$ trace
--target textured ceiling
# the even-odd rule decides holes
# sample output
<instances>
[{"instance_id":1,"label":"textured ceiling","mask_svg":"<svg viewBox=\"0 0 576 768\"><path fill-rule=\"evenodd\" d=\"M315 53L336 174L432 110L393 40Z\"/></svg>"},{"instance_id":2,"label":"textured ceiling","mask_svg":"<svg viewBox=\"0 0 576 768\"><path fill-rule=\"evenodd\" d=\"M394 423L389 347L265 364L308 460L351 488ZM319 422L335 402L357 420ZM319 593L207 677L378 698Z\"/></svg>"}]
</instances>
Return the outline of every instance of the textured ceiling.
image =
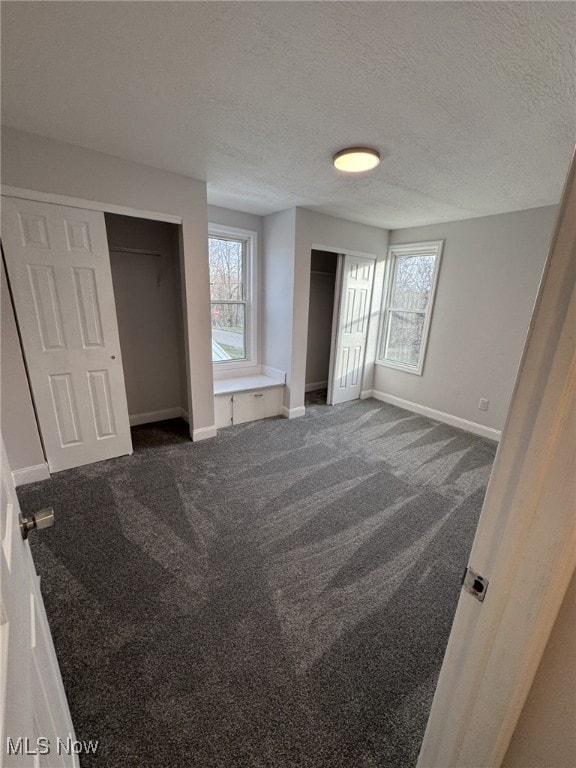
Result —
<instances>
[{"instance_id":1,"label":"textured ceiling","mask_svg":"<svg viewBox=\"0 0 576 768\"><path fill-rule=\"evenodd\" d=\"M360 222L395 228L529 208L558 202L575 138L575 72L576 4L569 2L62 2L2 2L2 117L5 124L207 181L210 203L262 215L297 205ZM377 170L353 179L335 171L330 163L333 152L349 144L366 144L380 149L384 159Z\"/></svg>"}]
</instances>

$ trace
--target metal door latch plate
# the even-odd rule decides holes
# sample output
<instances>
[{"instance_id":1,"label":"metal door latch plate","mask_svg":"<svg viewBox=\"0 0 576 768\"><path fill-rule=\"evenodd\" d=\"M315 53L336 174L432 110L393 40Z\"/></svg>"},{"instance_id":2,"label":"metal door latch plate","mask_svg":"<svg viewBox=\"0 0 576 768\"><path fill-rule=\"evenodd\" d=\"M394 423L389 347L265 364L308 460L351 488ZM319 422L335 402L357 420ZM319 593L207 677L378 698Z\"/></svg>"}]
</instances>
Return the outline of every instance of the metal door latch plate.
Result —
<instances>
[{"instance_id":1,"label":"metal door latch plate","mask_svg":"<svg viewBox=\"0 0 576 768\"><path fill-rule=\"evenodd\" d=\"M464 573L462 583L464 590L468 592L481 602L483 601L489 584L488 580L475 572L469 567L467 567Z\"/></svg>"}]
</instances>

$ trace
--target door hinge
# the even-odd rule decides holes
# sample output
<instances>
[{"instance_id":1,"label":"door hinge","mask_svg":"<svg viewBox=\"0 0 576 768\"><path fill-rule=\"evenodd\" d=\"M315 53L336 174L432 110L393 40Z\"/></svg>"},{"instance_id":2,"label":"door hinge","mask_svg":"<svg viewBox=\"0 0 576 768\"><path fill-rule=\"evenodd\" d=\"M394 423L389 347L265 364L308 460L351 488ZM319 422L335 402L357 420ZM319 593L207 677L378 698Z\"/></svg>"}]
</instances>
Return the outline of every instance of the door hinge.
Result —
<instances>
[{"instance_id":1,"label":"door hinge","mask_svg":"<svg viewBox=\"0 0 576 768\"><path fill-rule=\"evenodd\" d=\"M468 566L463 573L462 584L463 588L481 602L484 601L485 595L489 584L488 580L474 571Z\"/></svg>"}]
</instances>

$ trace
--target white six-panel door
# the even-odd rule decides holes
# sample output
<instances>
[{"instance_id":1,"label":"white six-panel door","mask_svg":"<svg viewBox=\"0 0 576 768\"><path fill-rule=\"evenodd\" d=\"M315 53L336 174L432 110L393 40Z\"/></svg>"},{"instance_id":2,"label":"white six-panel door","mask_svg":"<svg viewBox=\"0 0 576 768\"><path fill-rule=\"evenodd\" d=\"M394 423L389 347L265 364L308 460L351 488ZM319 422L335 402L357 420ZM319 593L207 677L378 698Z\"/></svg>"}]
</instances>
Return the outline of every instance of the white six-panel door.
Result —
<instances>
[{"instance_id":1,"label":"white six-panel door","mask_svg":"<svg viewBox=\"0 0 576 768\"><path fill-rule=\"evenodd\" d=\"M56 471L131 453L132 448L104 215L100 212L2 196L2 238L8 273L39 425L50 471Z\"/></svg>"},{"instance_id":2,"label":"white six-panel door","mask_svg":"<svg viewBox=\"0 0 576 768\"><path fill-rule=\"evenodd\" d=\"M342 282L335 349L335 355L329 400L331 405L359 398L361 389L369 321L374 273L374 260L365 257L346 255L343 260Z\"/></svg>"},{"instance_id":3,"label":"white six-panel door","mask_svg":"<svg viewBox=\"0 0 576 768\"><path fill-rule=\"evenodd\" d=\"M78 759L71 744L76 740L36 574L28 543L21 538L18 521L19 507L4 446L2 441L0 465L0 765L4 768L78 768ZM53 535L52 531L34 533L30 535Z\"/></svg>"}]
</instances>

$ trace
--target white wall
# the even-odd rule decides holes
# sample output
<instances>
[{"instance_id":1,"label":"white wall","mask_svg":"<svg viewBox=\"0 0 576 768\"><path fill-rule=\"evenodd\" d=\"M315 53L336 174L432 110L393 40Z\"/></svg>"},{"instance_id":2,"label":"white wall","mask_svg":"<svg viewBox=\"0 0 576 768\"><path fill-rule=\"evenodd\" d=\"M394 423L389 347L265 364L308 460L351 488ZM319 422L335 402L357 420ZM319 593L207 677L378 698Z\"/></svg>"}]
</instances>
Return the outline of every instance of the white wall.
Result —
<instances>
[{"instance_id":1,"label":"white wall","mask_svg":"<svg viewBox=\"0 0 576 768\"><path fill-rule=\"evenodd\" d=\"M129 414L133 417L146 414L161 416L161 411L180 410L186 402L186 391L181 389L181 370L185 370L181 306L178 299L181 291L178 265L179 261L177 225L138 218L106 214L105 218L109 249ZM158 251L165 257L161 260L158 256L114 251L115 247Z\"/></svg>"},{"instance_id":2,"label":"white wall","mask_svg":"<svg viewBox=\"0 0 576 768\"><path fill-rule=\"evenodd\" d=\"M444 239L444 248L423 374L419 376L376 364L373 389L496 430L503 428L540 278L547 255L558 208L553 206L468 220L395 231L391 233L390 242L394 244ZM488 412L477 410L480 397L490 400Z\"/></svg>"},{"instance_id":3,"label":"white wall","mask_svg":"<svg viewBox=\"0 0 576 768\"><path fill-rule=\"evenodd\" d=\"M252 228L261 224L261 363L287 372L286 404L291 410L303 406L306 362L311 248L318 246L378 255L375 290L363 390L373 389L498 430L502 428L533 303L557 209L550 207L477 219L396 231L390 237L392 244L445 238L445 247L423 377L374 365L384 259L389 232L301 209L291 209L260 219L224 209L211 208L211 218L216 222ZM210 331L206 188L202 182L34 135L5 128L2 133L2 183L149 211L163 212L183 217L183 281L186 291L185 341L192 362L189 375L194 430L213 425L212 373ZM479 397L490 399L489 412L477 410Z\"/></svg>"},{"instance_id":4,"label":"white wall","mask_svg":"<svg viewBox=\"0 0 576 768\"><path fill-rule=\"evenodd\" d=\"M189 380L188 405L194 432L205 429L196 436L208 436L214 423L210 328L206 185L199 181L36 135L2 128L2 184L80 198L106 204L129 207L142 211L163 213L182 217L182 275L186 293L185 318L185 339L190 364L187 368Z\"/></svg>"},{"instance_id":5,"label":"white wall","mask_svg":"<svg viewBox=\"0 0 576 768\"><path fill-rule=\"evenodd\" d=\"M374 291L374 297L369 328L363 389L371 389L377 335L384 260L388 242L388 231L313 212L297 207L295 224L294 295L292 337L294 341L291 358L289 404L290 409L302 408L304 400L311 258L312 247L320 248L335 249L342 253L359 252L377 256L377 264Z\"/></svg>"},{"instance_id":6,"label":"white wall","mask_svg":"<svg viewBox=\"0 0 576 768\"><path fill-rule=\"evenodd\" d=\"M572 578L561 607L503 763L503 768L572 768L576 763L576 572Z\"/></svg>"},{"instance_id":7,"label":"white wall","mask_svg":"<svg viewBox=\"0 0 576 768\"><path fill-rule=\"evenodd\" d=\"M288 407L290 400L290 390L292 347L292 325L294 306L294 273L296 209L293 208L263 217L263 256L262 275L263 291L262 314L262 364L286 373L286 383L284 405Z\"/></svg>"},{"instance_id":8,"label":"white wall","mask_svg":"<svg viewBox=\"0 0 576 768\"><path fill-rule=\"evenodd\" d=\"M12 471L46 464L35 417L14 314L3 262L2 261L0 278L1 288L0 302L1 320L0 369L0 428L6 447L8 458Z\"/></svg>"},{"instance_id":9,"label":"white wall","mask_svg":"<svg viewBox=\"0 0 576 768\"><path fill-rule=\"evenodd\" d=\"M337 254L326 252L313 251L311 263L308 326L306 369L305 382L306 386L323 383L328 381L333 316L334 308L334 298L337 258Z\"/></svg>"},{"instance_id":10,"label":"white wall","mask_svg":"<svg viewBox=\"0 0 576 768\"><path fill-rule=\"evenodd\" d=\"M234 210L212 205L208 205L208 219L209 223L249 230L256 231L259 237L262 233L263 217ZM262 249L258 243L259 251Z\"/></svg>"}]
</instances>

